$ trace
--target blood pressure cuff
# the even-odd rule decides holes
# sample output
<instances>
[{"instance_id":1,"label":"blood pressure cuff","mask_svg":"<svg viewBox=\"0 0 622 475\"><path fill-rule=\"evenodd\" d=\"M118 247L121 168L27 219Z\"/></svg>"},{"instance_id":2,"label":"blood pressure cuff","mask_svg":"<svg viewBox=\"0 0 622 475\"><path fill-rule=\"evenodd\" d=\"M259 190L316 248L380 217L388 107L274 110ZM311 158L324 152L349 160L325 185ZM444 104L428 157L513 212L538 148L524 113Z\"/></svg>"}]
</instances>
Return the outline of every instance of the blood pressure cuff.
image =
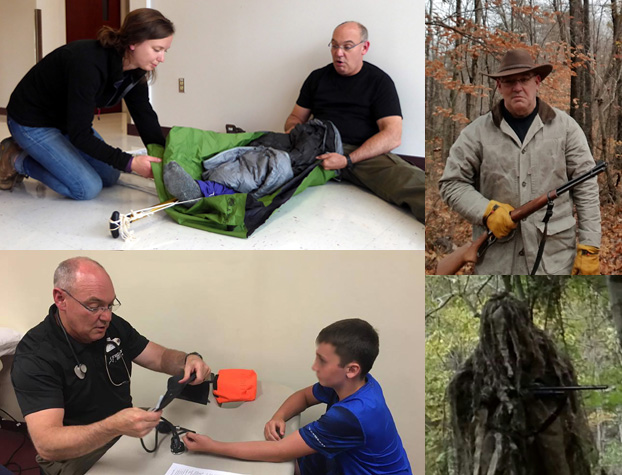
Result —
<instances>
[{"instance_id":1,"label":"blood pressure cuff","mask_svg":"<svg viewBox=\"0 0 622 475\"><path fill-rule=\"evenodd\" d=\"M231 402L252 401L256 399L257 383L257 376L254 370L242 369L221 369L215 379L213 386L213 393L216 399L219 404Z\"/></svg>"}]
</instances>

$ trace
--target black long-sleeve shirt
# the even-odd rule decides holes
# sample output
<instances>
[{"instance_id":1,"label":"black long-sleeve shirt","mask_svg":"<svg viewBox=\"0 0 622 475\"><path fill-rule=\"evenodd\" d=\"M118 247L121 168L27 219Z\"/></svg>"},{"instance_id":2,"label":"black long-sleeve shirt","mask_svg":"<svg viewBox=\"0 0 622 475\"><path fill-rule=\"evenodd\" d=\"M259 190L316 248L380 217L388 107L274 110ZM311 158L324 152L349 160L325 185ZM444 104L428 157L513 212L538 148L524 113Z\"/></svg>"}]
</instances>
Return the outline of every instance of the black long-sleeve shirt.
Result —
<instances>
[{"instance_id":1,"label":"black long-sleeve shirt","mask_svg":"<svg viewBox=\"0 0 622 475\"><path fill-rule=\"evenodd\" d=\"M147 82L143 80L146 71L139 69L124 72L122 68L122 57L115 49L102 47L97 40L79 40L60 47L48 54L27 73L12 93L7 109L8 115L20 125L32 127L54 127L67 134L72 144L85 153L118 169L125 170L131 156L120 149L110 146L93 135L92 127L95 108L112 106L123 98L134 121L144 144L166 144L157 116L149 101ZM123 92L132 82L136 84L123 96Z\"/></svg>"}]
</instances>

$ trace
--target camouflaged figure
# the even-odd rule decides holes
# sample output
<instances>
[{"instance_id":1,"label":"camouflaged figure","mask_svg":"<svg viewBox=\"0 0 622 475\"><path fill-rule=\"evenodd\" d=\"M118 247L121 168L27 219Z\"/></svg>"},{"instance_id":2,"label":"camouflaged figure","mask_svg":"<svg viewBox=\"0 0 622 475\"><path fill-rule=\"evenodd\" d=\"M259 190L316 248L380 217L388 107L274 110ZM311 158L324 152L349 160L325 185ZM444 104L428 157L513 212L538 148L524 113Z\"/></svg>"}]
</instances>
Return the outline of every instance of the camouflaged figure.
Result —
<instances>
[{"instance_id":1,"label":"camouflaged figure","mask_svg":"<svg viewBox=\"0 0 622 475\"><path fill-rule=\"evenodd\" d=\"M456 475L590 475L598 457L579 395L572 391L556 394L539 394L536 388L577 386L577 378L571 361L558 351L547 333L533 324L525 304L507 295L500 295L490 299L482 310L478 345L451 380L447 391L450 405Z\"/></svg>"}]
</instances>

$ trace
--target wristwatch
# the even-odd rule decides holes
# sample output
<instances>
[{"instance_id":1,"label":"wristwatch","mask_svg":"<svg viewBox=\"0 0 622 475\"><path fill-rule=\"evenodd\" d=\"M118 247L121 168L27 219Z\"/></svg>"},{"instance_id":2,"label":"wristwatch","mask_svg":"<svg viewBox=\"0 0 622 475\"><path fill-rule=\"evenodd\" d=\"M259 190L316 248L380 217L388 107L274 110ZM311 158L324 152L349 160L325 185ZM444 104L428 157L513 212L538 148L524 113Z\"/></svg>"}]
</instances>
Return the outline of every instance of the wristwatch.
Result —
<instances>
[{"instance_id":1,"label":"wristwatch","mask_svg":"<svg viewBox=\"0 0 622 475\"><path fill-rule=\"evenodd\" d=\"M197 352L192 352L187 354L184 361L184 366L187 361L187 358L192 355L195 355L202 359L203 359L202 355Z\"/></svg>"},{"instance_id":2,"label":"wristwatch","mask_svg":"<svg viewBox=\"0 0 622 475\"><path fill-rule=\"evenodd\" d=\"M353 163L351 159L349 154L346 154L344 155L347 161L346 169L351 170L353 167Z\"/></svg>"}]
</instances>

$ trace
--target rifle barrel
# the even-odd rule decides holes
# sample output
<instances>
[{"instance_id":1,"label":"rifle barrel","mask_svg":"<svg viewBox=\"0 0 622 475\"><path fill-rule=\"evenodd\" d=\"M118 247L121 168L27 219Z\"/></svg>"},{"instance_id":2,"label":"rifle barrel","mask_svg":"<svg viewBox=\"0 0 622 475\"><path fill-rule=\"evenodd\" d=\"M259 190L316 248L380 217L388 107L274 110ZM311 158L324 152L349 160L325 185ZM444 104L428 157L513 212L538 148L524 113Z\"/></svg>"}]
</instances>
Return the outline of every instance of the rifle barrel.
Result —
<instances>
[{"instance_id":1,"label":"rifle barrel","mask_svg":"<svg viewBox=\"0 0 622 475\"><path fill-rule=\"evenodd\" d=\"M528 388L528 390L534 393L542 392L545 393L553 393L551 392L559 393L571 391L596 390L605 390L610 387L606 385L589 385L587 386L554 386L556 387L539 386Z\"/></svg>"},{"instance_id":2,"label":"rifle barrel","mask_svg":"<svg viewBox=\"0 0 622 475\"><path fill-rule=\"evenodd\" d=\"M519 222L545 206L549 200L554 200L561 194L571 189L575 186L593 177L602 172L606 169L606 165L604 161L600 161L596 166L589 171L573 179L556 189L542 195L526 203L510 212L511 219L515 222Z\"/></svg>"},{"instance_id":3,"label":"rifle barrel","mask_svg":"<svg viewBox=\"0 0 622 475\"><path fill-rule=\"evenodd\" d=\"M601 161L596 164L596 166L589 171L582 175L571 180L565 184L560 187L556 189L556 193L559 197L560 194L570 190L574 186L593 177L606 170L606 163L603 161Z\"/></svg>"}]
</instances>

